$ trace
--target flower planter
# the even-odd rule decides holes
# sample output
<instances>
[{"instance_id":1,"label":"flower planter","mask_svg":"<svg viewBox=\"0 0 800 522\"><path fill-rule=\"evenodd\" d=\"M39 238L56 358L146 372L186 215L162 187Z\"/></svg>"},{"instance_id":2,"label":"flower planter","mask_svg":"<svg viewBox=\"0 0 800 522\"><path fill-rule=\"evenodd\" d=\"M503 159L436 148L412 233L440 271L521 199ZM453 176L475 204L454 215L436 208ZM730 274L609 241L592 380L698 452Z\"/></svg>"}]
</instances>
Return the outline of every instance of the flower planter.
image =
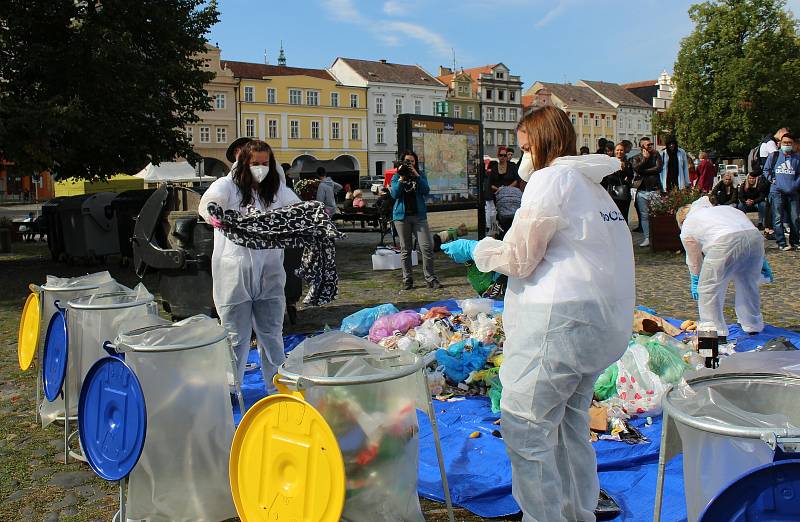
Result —
<instances>
[{"instance_id":1,"label":"flower planter","mask_svg":"<svg viewBox=\"0 0 800 522\"><path fill-rule=\"evenodd\" d=\"M683 246L680 239L680 230L677 224L674 214L649 215L650 244L652 252L665 251L676 251L683 250Z\"/></svg>"}]
</instances>

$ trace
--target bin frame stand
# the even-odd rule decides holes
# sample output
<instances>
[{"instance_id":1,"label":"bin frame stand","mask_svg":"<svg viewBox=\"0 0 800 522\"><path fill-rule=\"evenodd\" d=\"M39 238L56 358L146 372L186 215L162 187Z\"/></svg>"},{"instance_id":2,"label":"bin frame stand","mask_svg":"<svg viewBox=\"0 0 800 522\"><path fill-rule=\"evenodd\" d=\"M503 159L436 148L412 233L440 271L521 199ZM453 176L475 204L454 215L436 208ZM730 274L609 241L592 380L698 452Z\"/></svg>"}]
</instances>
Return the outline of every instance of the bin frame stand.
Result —
<instances>
[{"instance_id":1,"label":"bin frame stand","mask_svg":"<svg viewBox=\"0 0 800 522\"><path fill-rule=\"evenodd\" d=\"M451 497L449 489L438 430L430 392L424 372L426 366L424 358L420 357L416 364L410 365L411 369L390 371L380 375L356 377L305 377L285 370L285 363L280 366L274 380L275 385L283 388L286 393L291 394L289 388L293 388L300 392L315 386L336 386L370 384L388 381L405 377L416 374L420 374L420 381L424 388L424 394L427 399L428 415L431 425L443 487L449 522L455 522ZM339 356L360 355L368 353L364 350L342 350L334 353ZM331 355L331 353L324 353L317 356L309 356L307 360ZM283 393L279 387L279 393Z\"/></svg>"},{"instance_id":2,"label":"bin frame stand","mask_svg":"<svg viewBox=\"0 0 800 522\"><path fill-rule=\"evenodd\" d=\"M228 333L227 335L230 367L233 377L234 393L239 406L240 413L243 417L246 412L245 404L241 387L241 383L238 378L237 361L235 352L233 346L233 339L232 341L233 334Z\"/></svg>"},{"instance_id":3,"label":"bin frame stand","mask_svg":"<svg viewBox=\"0 0 800 522\"><path fill-rule=\"evenodd\" d=\"M759 439L770 447L775 453L775 461L784 458L791 458L800 447L800 432L791 432L787 429L763 428L750 428L738 426L726 427L687 414L674 407L669 400L669 394L674 386L670 386L663 395L662 404L663 408L661 441L653 518L653 522L660 522L663 497L664 474L668 458L668 429L670 416L680 423L705 432L725 436L741 438ZM739 377L761 380L790 377L784 374L770 373L755 374L751 373L725 373L708 375L687 380L688 385L710 382ZM682 449L674 455L682 453ZM790 457L781 457L788 454Z\"/></svg>"}]
</instances>

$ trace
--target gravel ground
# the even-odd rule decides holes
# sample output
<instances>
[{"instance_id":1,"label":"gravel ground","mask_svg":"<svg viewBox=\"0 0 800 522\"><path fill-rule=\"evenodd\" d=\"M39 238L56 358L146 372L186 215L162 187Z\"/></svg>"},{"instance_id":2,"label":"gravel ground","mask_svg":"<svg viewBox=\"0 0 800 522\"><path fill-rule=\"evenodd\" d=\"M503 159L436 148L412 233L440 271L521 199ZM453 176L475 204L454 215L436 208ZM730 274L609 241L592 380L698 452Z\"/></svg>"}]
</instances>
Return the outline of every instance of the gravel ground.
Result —
<instances>
[{"instance_id":1,"label":"gravel ground","mask_svg":"<svg viewBox=\"0 0 800 522\"><path fill-rule=\"evenodd\" d=\"M21 372L17 366L16 341L19 316L30 282L43 283L46 274L72 276L108 268L121 283L132 285L139 281L129 268L122 268L113 258L107 266L69 266L53 263L43 243L14 245L15 254L0 254L0 415L0 459L3 471L0 475L0 520L68 520L73 521L110 520L116 507L116 487L96 477L86 465L75 463L63 466L63 448L60 429L55 424L43 430L36 425L33 413L35 371ZM372 271L370 257L378 241L377 234L352 234L338 245L337 260L341 281L341 296L335 303L316 309L300 309L297 325L286 326L286 332L310 332L327 325L334 326L345 316L361 308L391 301L401 308L416 307L438 299L472 297L463 268L452 263L441 254L436 254L436 272L445 288L434 292L422 286L421 267L415 267L417 286L413 291L398 292L401 282L399 271ZM679 253L654 253L636 248L637 303L676 317L696 319L696 307L689 294L689 281L683 255ZM800 271L798 267L800 252L781 253L771 241L766 254L776 275L776 282L762 288L762 306L766 321L776 325L800 331ZM476 220L474 212L452 212L430 215L431 229L437 231L464 222L475 234ZM446 512L441 504L423 501L427 520L446 520ZM457 520L474 521L483 520L459 509ZM729 294L728 319L734 321L732 302ZM147 277L144 284L155 290L155 278ZM640 235L634 233L635 245L641 241Z\"/></svg>"}]
</instances>

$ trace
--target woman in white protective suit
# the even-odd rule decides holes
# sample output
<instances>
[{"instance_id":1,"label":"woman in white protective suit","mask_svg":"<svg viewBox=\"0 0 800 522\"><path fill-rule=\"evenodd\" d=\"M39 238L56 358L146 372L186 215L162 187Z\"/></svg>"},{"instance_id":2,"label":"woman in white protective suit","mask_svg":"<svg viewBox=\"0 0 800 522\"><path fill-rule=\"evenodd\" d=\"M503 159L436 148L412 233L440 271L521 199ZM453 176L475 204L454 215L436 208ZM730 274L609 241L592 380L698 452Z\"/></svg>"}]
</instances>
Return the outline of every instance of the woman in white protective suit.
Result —
<instances>
[{"instance_id":1,"label":"woman in white protective suit","mask_svg":"<svg viewBox=\"0 0 800 522\"><path fill-rule=\"evenodd\" d=\"M278 367L284 360L282 329L285 306L284 288L286 276L283 266L283 249L256 250L237 245L227 239L219 229L215 229L212 261L213 295L215 306L223 327L231 334L237 360L238 382L242 382L250 346L251 334L255 330L262 372L268 390L272 389L272 379ZM202 196L198 212L207 221L211 223L207 208L210 202L216 203L224 210L232 209L245 213L251 208L263 211L282 207L300 202L299 198L286 186L283 173L267 143L254 139L244 146L232 171L226 176L215 180Z\"/></svg>"},{"instance_id":2,"label":"woman in white protective suit","mask_svg":"<svg viewBox=\"0 0 800 522\"><path fill-rule=\"evenodd\" d=\"M704 196L688 206L682 207L675 215L681 230L681 240L686 251L686 260L690 273L692 297L698 300L700 322L710 322L714 324L721 343L727 342L728 327L724 317L725 294L730 281L735 281L735 308L737 319L745 332L752 334L761 332L764 327L760 306L760 295L759 284L762 273L771 280L771 270L764 257L764 238L745 213L733 207L724 205L713 206L708 197Z\"/></svg>"},{"instance_id":3,"label":"woman in white protective suit","mask_svg":"<svg viewBox=\"0 0 800 522\"><path fill-rule=\"evenodd\" d=\"M522 509L524 522L594 521L599 492L595 453L589 439L589 409L597 376L624 353L631 333L634 305L634 271L632 239L623 216L600 183L603 178L618 169L619 161L604 155L576 156L576 136L567 114L550 105L528 111L517 126L518 140L524 153L519 174L527 183L520 208L502 242L489 237L479 241L460 240L441 246L457 263L472 259L482 272L496 271L509 276L503 319L506 337L500 377L503 387L501 403L502 433L512 465L513 495Z\"/></svg>"}]
</instances>

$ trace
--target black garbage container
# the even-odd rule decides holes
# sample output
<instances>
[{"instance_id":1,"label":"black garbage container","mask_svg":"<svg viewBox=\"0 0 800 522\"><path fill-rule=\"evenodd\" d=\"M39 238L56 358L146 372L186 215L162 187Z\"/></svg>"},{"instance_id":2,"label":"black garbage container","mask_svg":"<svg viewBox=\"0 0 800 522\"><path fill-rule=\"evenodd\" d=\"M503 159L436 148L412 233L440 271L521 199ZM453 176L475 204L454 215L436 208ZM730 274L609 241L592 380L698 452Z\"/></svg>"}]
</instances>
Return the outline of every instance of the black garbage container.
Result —
<instances>
[{"instance_id":1,"label":"black garbage container","mask_svg":"<svg viewBox=\"0 0 800 522\"><path fill-rule=\"evenodd\" d=\"M134 233L134 227L136 219L148 198L155 192L155 189L141 189L121 192L115 199L111 201L111 207L117 221L117 228L120 253L124 262L133 257L133 249L131 241Z\"/></svg>"},{"instance_id":2,"label":"black garbage container","mask_svg":"<svg viewBox=\"0 0 800 522\"><path fill-rule=\"evenodd\" d=\"M45 220L45 224L48 248L54 261L58 261L65 253L64 235L62 222L59 218L58 210L60 205L68 197L57 197L45 202L42 206L42 215Z\"/></svg>"},{"instance_id":3,"label":"black garbage container","mask_svg":"<svg viewBox=\"0 0 800 522\"><path fill-rule=\"evenodd\" d=\"M119 240L116 227L116 220L112 213L110 205L111 201L117 197L117 193L109 192L98 192L98 193L73 196L62 200L58 207L58 219L62 222L65 252L68 261L77 258L81 258L89 261L102 259L106 256L119 254Z\"/></svg>"}]
</instances>

